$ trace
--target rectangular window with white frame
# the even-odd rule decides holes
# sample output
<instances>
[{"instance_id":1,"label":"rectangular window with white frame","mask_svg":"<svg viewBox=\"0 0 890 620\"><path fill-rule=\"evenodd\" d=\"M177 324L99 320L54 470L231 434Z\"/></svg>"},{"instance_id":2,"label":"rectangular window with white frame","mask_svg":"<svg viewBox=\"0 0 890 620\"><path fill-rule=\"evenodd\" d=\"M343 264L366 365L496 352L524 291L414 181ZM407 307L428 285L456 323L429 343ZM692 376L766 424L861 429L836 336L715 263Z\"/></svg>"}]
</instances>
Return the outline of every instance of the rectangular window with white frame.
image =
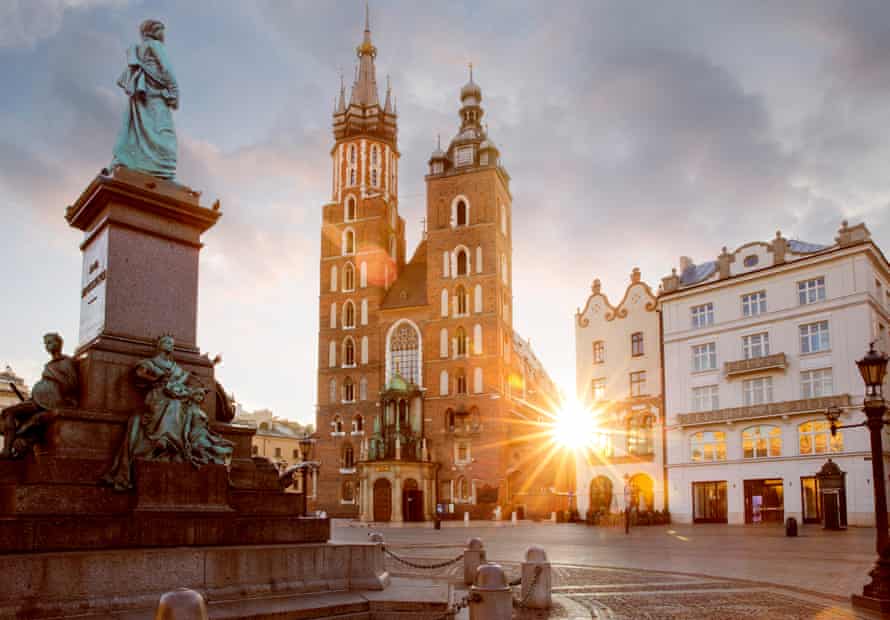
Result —
<instances>
[{"instance_id":1,"label":"rectangular window with white frame","mask_svg":"<svg viewBox=\"0 0 890 620\"><path fill-rule=\"evenodd\" d=\"M829 351L830 349L830 341L829 324L827 320L824 320L799 326L800 344L800 354L806 354Z\"/></svg>"},{"instance_id":2,"label":"rectangular window with white frame","mask_svg":"<svg viewBox=\"0 0 890 620\"><path fill-rule=\"evenodd\" d=\"M745 406L750 406L763 404L773 402L773 384L772 377L759 377L761 378L750 379L743 382L743 401Z\"/></svg>"},{"instance_id":3,"label":"rectangular window with white frame","mask_svg":"<svg viewBox=\"0 0 890 620\"><path fill-rule=\"evenodd\" d=\"M799 282L798 283L798 290L799 304L804 305L817 303L826 300L825 277L819 277Z\"/></svg>"},{"instance_id":4,"label":"rectangular window with white frame","mask_svg":"<svg viewBox=\"0 0 890 620\"><path fill-rule=\"evenodd\" d=\"M692 389L692 408L694 412L713 411L719 409L719 385L709 385L705 386L696 387Z\"/></svg>"},{"instance_id":5,"label":"rectangular window with white frame","mask_svg":"<svg viewBox=\"0 0 890 620\"><path fill-rule=\"evenodd\" d=\"M823 369L809 370L801 372L801 398L806 399L823 397L833 395L834 391L832 369Z\"/></svg>"},{"instance_id":6,"label":"rectangular window with white frame","mask_svg":"<svg viewBox=\"0 0 890 620\"><path fill-rule=\"evenodd\" d=\"M742 295L742 312L744 317L758 316L767 312L767 308L766 291L760 291L758 292Z\"/></svg>"},{"instance_id":7,"label":"rectangular window with white frame","mask_svg":"<svg viewBox=\"0 0 890 620\"><path fill-rule=\"evenodd\" d=\"M606 384L606 380L603 378L599 378L597 379L593 379L592 384L592 398L594 402L600 401L605 399Z\"/></svg>"},{"instance_id":8,"label":"rectangular window with white frame","mask_svg":"<svg viewBox=\"0 0 890 620\"><path fill-rule=\"evenodd\" d=\"M635 397L642 396L647 394L646 379L646 372L644 371L630 372L630 396Z\"/></svg>"},{"instance_id":9,"label":"rectangular window with white frame","mask_svg":"<svg viewBox=\"0 0 890 620\"><path fill-rule=\"evenodd\" d=\"M702 305L692 306L690 310L691 314L691 325L693 329L701 328L713 325L714 321L714 307L713 303L707 303Z\"/></svg>"},{"instance_id":10,"label":"rectangular window with white frame","mask_svg":"<svg viewBox=\"0 0 890 620\"><path fill-rule=\"evenodd\" d=\"M699 372L713 370L717 369L716 343L712 342L707 344L696 345L692 347L692 372Z\"/></svg>"},{"instance_id":11,"label":"rectangular window with white frame","mask_svg":"<svg viewBox=\"0 0 890 620\"><path fill-rule=\"evenodd\" d=\"M756 358L765 357L770 354L769 345L769 335L766 331L761 333L746 335L742 337L743 355L745 360Z\"/></svg>"}]
</instances>

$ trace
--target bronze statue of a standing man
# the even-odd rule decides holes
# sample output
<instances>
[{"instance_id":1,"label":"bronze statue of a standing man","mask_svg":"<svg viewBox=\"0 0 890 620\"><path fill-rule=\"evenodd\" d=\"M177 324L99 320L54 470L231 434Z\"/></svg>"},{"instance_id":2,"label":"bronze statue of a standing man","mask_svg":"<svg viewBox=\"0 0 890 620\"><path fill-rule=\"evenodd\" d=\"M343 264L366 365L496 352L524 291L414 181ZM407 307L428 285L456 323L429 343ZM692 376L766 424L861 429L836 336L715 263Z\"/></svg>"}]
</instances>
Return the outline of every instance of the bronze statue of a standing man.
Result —
<instances>
[{"instance_id":1,"label":"bronze statue of a standing man","mask_svg":"<svg viewBox=\"0 0 890 620\"><path fill-rule=\"evenodd\" d=\"M156 20L145 20L140 26L142 42L127 49L127 67L116 83L125 91L129 99L118 138L114 147L111 167L122 166L157 177L171 180L175 178L177 163L177 141L171 110L178 109L179 101L178 85L166 51L164 24Z\"/></svg>"},{"instance_id":2,"label":"bronze statue of a standing man","mask_svg":"<svg viewBox=\"0 0 890 620\"><path fill-rule=\"evenodd\" d=\"M42 433L51 411L56 408L77 406L79 384L77 367L74 359L62 353L63 340L58 333L49 333L44 336L45 347L51 358L44 368L41 379L34 385L30 399L6 408L0 414L3 420L4 444L0 457L11 458L22 458L31 446L42 438Z\"/></svg>"}]
</instances>

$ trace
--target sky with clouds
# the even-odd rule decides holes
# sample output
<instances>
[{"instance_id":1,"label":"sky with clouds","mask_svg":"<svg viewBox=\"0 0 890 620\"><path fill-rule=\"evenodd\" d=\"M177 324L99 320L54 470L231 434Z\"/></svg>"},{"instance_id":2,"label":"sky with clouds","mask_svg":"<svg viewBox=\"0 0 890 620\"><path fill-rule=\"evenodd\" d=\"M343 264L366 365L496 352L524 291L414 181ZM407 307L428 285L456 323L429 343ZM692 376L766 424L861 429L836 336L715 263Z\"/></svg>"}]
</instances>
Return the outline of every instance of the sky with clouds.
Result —
<instances>
[{"instance_id":1,"label":"sky with clouds","mask_svg":"<svg viewBox=\"0 0 890 620\"><path fill-rule=\"evenodd\" d=\"M423 175L438 133L447 141L457 130L458 93L472 60L491 132L513 180L515 323L553 375L570 392L574 383L574 313L597 276L612 299L620 299L633 266L654 286L685 255L709 261L722 249L773 236L778 228L788 237L830 243L842 218L866 222L879 244L890 249L890 3L883 1L713 1L485 0L438 2L371 0L379 84L389 73L398 102L401 158L400 209L408 224L410 249L418 243L425 202ZM158 18L167 24L167 49L180 83L181 107L175 114L180 150L178 180L222 201L224 217L206 236L201 261L199 344L211 355L222 351L221 380L249 410L267 406L280 415L305 421L314 420L320 208L330 195L330 120L341 69L350 76L364 16L362 0L188 0L1 0L0 10L0 227L6 240L0 249L5 278L0 358L33 383L44 362L40 335L56 329L76 342L80 279L79 233L67 227L62 213L108 161L126 99L114 84L143 18Z\"/></svg>"}]
</instances>

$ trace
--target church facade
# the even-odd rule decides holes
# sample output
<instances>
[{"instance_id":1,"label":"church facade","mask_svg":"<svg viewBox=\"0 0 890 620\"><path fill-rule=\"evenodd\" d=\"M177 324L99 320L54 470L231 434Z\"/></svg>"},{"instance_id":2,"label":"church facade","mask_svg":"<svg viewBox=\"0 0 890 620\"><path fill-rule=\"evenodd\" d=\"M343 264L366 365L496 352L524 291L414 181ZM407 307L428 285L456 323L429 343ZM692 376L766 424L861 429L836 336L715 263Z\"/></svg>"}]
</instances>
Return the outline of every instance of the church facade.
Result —
<instances>
[{"instance_id":1,"label":"church facade","mask_svg":"<svg viewBox=\"0 0 890 620\"><path fill-rule=\"evenodd\" d=\"M460 128L446 150L433 151L426 179L426 229L418 246L408 256L404 220L399 211L399 149L397 139L397 110L388 84L382 104L378 96L375 65L376 54L367 20L363 40L357 49L358 70L348 98L342 85L333 116L332 198L324 207L321 233L318 394L315 458L320 462L316 507L331 515L373 521L418 521L432 519L437 511L445 518L469 511L474 518L488 518L497 507L506 510L536 506L543 510L559 507L562 489L569 488L555 468L541 467L533 455L540 447L536 438L559 401L555 387L528 344L514 332L512 318L512 200L509 177L483 124L482 90L472 79L460 91Z\"/></svg>"}]
</instances>

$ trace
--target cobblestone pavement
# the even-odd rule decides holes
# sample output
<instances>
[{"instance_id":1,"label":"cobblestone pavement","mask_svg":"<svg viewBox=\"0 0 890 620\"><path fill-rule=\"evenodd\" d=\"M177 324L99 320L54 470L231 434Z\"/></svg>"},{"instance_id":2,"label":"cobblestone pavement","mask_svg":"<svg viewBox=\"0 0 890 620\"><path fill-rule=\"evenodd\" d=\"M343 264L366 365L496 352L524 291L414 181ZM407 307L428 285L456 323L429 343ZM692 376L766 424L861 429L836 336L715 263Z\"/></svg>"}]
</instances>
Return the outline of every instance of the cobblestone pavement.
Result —
<instances>
[{"instance_id":1,"label":"cobblestone pavement","mask_svg":"<svg viewBox=\"0 0 890 620\"><path fill-rule=\"evenodd\" d=\"M570 619L651 620L732 620L745 618L779 620L854 620L873 616L855 613L845 598L733 579L715 578L657 571L564 565L553 565L553 606L549 611L517 610L514 617L518 620ZM462 581L463 562L432 570L415 568L387 557L387 568L393 575L408 577L421 576L449 581L455 588L456 600L467 593ZM403 557L413 565L430 565L442 563L429 557ZM510 581L519 576L519 564L511 562L502 563ZM514 598L518 598L518 588L514 588Z\"/></svg>"},{"instance_id":2,"label":"cobblestone pavement","mask_svg":"<svg viewBox=\"0 0 890 620\"><path fill-rule=\"evenodd\" d=\"M553 563L578 566L634 569L648 571L663 571L676 575L680 573L773 585L835 597L840 602L849 601L850 594L860 592L874 561L874 528L854 528L841 532L827 532L816 526L804 525L798 538L785 537L782 527L708 525L640 526L626 536L622 529L590 527L573 524L555 524L474 522L465 528L462 523L445 523L440 531L432 529L431 524L416 524L400 527L336 521L332 531L333 541L364 541L370 531L381 531L393 552L414 557L445 559L455 556L470 537L481 537L491 561L520 562L530 544L542 545ZM602 579L620 579L620 573L607 572L597 575ZM699 586L695 592L681 595L693 599L702 596ZM620 594L614 591L616 609L620 607Z\"/></svg>"}]
</instances>

